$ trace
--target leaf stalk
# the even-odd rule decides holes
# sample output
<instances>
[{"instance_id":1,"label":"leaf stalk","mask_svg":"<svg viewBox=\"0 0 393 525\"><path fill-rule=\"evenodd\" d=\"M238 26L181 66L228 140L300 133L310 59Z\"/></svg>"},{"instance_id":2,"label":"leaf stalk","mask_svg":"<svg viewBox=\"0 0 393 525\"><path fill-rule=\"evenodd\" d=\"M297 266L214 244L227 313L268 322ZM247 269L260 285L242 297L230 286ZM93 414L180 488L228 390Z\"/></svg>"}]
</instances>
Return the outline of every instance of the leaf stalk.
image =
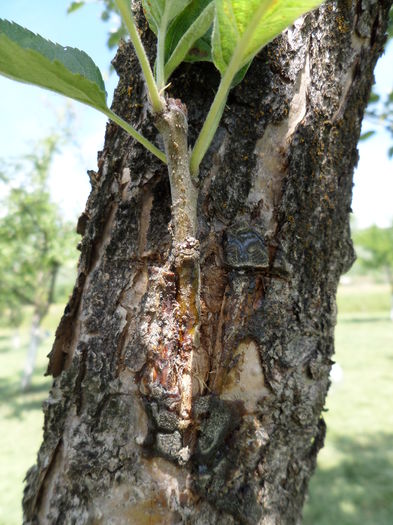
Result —
<instances>
[{"instance_id":1,"label":"leaf stalk","mask_svg":"<svg viewBox=\"0 0 393 525\"><path fill-rule=\"evenodd\" d=\"M242 67L247 46L259 24L260 20L272 3L266 0L260 5L251 21L247 27L237 45L222 79L211 107L194 146L191 156L190 163L190 169L193 176L197 178L200 164L213 138L222 115L231 85L236 74Z\"/></svg>"},{"instance_id":2,"label":"leaf stalk","mask_svg":"<svg viewBox=\"0 0 393 525\"><path fill-rule=\"evenodd\" d=\"M130 35L131 40L142 69L147 86L152 106L154 113L160 113L164 108L164 104L160 96L146 53L139 35L131 9L129 0L114 0L119 10L124 23L125 24Z\"/></svg>"},{"instance_id":3,"label":"leaf stalk","mask_svg":"<svg viewBox=\"0 0 393 525\"><path fill-rule=\"evenodd\" d=\"M157 38L157 53L156 72L156 76L158 89L161 93L165 85L164 69L165 65L165 42L168 20L168 10L169 9L165 8L158 31Z\"/></svg>"},{"instance_id":4,"label":"leaf stalk","mask_svg":"<svg viewBox=\"0 0 393 525\"><path fill-rule=\"evenodd\" d=\"M152 153L159 159L166 164L167 162L166 155L128 123L108 108L105 110L101 110L105 115L117 124L136 140Z\"/></svg>"}]
</instances>

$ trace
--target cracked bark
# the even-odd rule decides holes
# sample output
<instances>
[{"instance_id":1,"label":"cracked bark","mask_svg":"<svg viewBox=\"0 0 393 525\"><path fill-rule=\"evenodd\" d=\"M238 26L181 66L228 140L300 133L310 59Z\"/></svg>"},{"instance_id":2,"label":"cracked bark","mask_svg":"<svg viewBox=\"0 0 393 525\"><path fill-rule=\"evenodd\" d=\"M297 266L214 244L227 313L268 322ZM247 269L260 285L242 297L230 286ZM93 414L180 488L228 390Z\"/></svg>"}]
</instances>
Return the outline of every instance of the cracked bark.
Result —
<instances>
[{"instance_id":1,"label":"cracked bark","mask_svg":"<svg viewBox=\"0 0 393 525\"><path fill-rule=\"evenodd\" d=\"M177 264L172 235L170 190L167 170L113 124L108 124L104 150L99 154L98 172L90 172L92 191L78 226L83 235L77 283L56 335L48 370L56 377L45 407L44 437L36 464L28 473L24 499L24 524L127 524L299 524L307 486L326 432L321 414L329 384L336 310L335 295L339 277L353 262L349 222L353 170L357 160L356 145L377 59L382 50L390 1L360 0L356 2L327 2L319 11L304 18L266 48L254 62L242 84L231 92L219 131L201 167L196 225L191 266ZM129 45L122 45L114 62L120 77L113 108L153 140L159 140L152 119L148 116L144 87ZM185 65L173 79L169 95L187 105L190 141L194 141L218 81L210 64ZM182 308L181 268L185 269L187 284L200 266L200 305L197 290L188 289L183 304L195 304L195 308ZM190 342L194 354L184 353L183 329L199 325L200 336Z\"/></svg>"}]
</instances>

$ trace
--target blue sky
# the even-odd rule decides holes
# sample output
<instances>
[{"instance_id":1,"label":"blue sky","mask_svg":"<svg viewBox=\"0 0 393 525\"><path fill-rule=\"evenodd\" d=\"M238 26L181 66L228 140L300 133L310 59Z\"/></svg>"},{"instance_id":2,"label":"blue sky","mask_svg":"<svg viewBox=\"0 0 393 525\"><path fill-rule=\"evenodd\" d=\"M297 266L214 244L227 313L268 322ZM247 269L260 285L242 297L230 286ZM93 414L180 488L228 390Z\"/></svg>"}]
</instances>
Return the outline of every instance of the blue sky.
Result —
<instances>
[{"instance_id":1,"label":"blue sky","mask_svg":"<svg viewBox=\"0 0 393 525\"><path fill-rule=\"evenodd\" d=\"M101 6L92 0L83 8L70 15L65 14L70 0L1 0L0 17L12 20L56 42L82 49L88 53L100 68L107 86L109 103L118 78L115 73L108 75L109 65L114 53L106 47L107 33L111 26L111 22L104 24L100 19ZM66 100L58 95L0 77L0 157L17 157L29 152L34 141L48 134L55 127L61 113L65 112ZM69 218L75 219L83 209L89 190L89 184L86 170L96 168L96 152L102 148L105 130L106 118L94 110L77 103L71 103L76 116L73 128L74 144L65 147L53 164L51 178L51 189L53 196ZM381 134L359 144L360 162L355 174L353 209L356 223L360 228L375 223L386 227L393 218L393 161L389 161L386 152L392 140L387 134ZM393 42L379 62L376 71L377 90L382 94L393 90Z\"/></svg>"},{"instance_id":2,"label":"blue sky","mask_svg":"<svg viewBox=\"0 0 393 525\"><path fill-rule=\"evenodd\" d=\"M96 160L97 150L102 149L107 118L90 107L70 101L54 93L29 85L18 83L0 76L0 113L1 117L0 136L0 157L17 157L29 152L33 143L38 139L46 136L55 128L60 115L64 114L66 107L70 104L76 117L73 127L73 145L65 146L54 162L51 175L51 189L53 196L70 219L74 219L83 211L90 187L86 170L96 168ZM107 87L109 104L117 81L117 74L108 74L110 62L115 52L106 47L107 35L111 25L103 23L100 19L101 7L93 1L74 13L66 15L69 0L0 0L0 17L12 20L51 40L84 50L91 56L100 69Z\"/></svg>"}]
</instances>

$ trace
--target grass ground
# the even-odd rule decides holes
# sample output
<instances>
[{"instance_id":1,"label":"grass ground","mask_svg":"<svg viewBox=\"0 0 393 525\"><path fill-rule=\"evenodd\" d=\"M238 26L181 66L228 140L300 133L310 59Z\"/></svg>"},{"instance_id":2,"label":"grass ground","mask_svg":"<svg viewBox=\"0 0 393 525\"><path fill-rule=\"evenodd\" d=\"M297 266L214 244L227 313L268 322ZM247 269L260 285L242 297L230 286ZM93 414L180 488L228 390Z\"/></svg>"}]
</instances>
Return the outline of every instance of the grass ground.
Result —
<instances>
[{"instance_id":1,"label":"grass ground","mask_svg":"<svg viewBox=\"0 0 393 525\"><path fill-rule=\"evenodd\" d=\"M328 411L325 415L328 427L326 445L319 457L317 472L311 481L310 494L305 508L303 525L392 525L393 517L393 413L391 400L393 396L393 323L388 319L389 297L387 286L367 284L360 288L351 286L341 287L338 298L339 320L336 332L336 360L343 372L341 381L332 385L327 402ZM43 376L51 343L50 338L42 345L30 392L24 395L19 393L19 383L26 353L27 329L27 324L21 332L21 348L12 347L12 330L0 329L0 470L0 525L18 525L22 522L20 504L23 488L23 479L26 471L34 462L42 435L42 422L41 404L50 386L50 379ZM45 328L53 333L61 314L62 307L55 305L44 324Z\"/></svg>"},{"instance_id":2,"label":"grass ground","mask_svg":"<svg viewBox=\"0 0 393 525\"><path fill-rule=\"evenodd\" d=\"M51 382L49 377L43 377L47 360L46 356L50 350L52 337L48 337L41 346L37 361L37 366L32 381L32 387L28 393L20 394L20 387L21 375L27 350L28 336L28 326L27 321L20 329L20 348L15 347L14 330L0 328L0 473L0 525L18 525L22 523L21 501L23 489L23 481L26 471L35 461L36 456L42 437L43 416L40 405L47 395ZM43 328L53 335L54 331L62 312L62 306L54 305L49 315L44 322Z\"/></svg>"},{"instance_id":3,"label":"grass ground","mask_svg":"<svg viewBox=\"0 0 393 525\"><path fill-rule=\"evenodd\" d=\"M393 521L393 412L392 408L393 390L393 324L389 319L389 292L386 286L366 285L360 288L341 287L338 297L339 316L336 331L336 362L342 367L343 375L341 382L332 384L327 401L328 412L324 416L328 427L326 443L318 458L318 468L311 482L308 501L305 507L303 525L391 525Z\"/></svg>"}]
</instances>

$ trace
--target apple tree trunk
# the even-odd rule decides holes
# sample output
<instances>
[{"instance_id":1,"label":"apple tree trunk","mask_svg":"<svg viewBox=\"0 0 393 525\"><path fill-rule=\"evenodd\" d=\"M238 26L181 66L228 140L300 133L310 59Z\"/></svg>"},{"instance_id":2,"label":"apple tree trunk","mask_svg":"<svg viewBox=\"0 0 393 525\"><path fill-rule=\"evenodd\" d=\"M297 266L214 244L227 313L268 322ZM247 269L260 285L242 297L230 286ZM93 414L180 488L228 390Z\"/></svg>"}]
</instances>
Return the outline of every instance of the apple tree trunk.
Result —
<instances>
[{"instance_id":1,"label":"apple tree trunk","mask_svg":"<svg viewBox=\"0 0 393 525\"><path fill-rule=\"evenodd\" d=\"M98 154L98 170L89 172L93 188L77 228L82 235L78 278L56 334L48 368L55 379L45 406L44 434L36 465L28 471L23 503L25 524L117 524L264 525L300 523L308 483L324 440L325 424L321 415L329 385L329 373L333 359L337 283L354 259L349 223L353 171L358 159L357 146L363 115L373 81L373 69L383 47L390 0L327 1L319 10L299 20L255 59L243 82L232 90L218 131L201 167L198 195L198 226L200 285L189 290L197 309L182 307L182 281L172 255L171 197L167 169L113 123L107 125L104 150ZM130 44L122 44L113 63L120 77L112 108L163 148L148 109L146 93L137 62ZM218 77L210 63L184 64L169 86L169 95L187 105L189 141L193 145L217 88ZM197 314L200 327L192 353L187 328Z\"/></svg>"}]
</instances>

